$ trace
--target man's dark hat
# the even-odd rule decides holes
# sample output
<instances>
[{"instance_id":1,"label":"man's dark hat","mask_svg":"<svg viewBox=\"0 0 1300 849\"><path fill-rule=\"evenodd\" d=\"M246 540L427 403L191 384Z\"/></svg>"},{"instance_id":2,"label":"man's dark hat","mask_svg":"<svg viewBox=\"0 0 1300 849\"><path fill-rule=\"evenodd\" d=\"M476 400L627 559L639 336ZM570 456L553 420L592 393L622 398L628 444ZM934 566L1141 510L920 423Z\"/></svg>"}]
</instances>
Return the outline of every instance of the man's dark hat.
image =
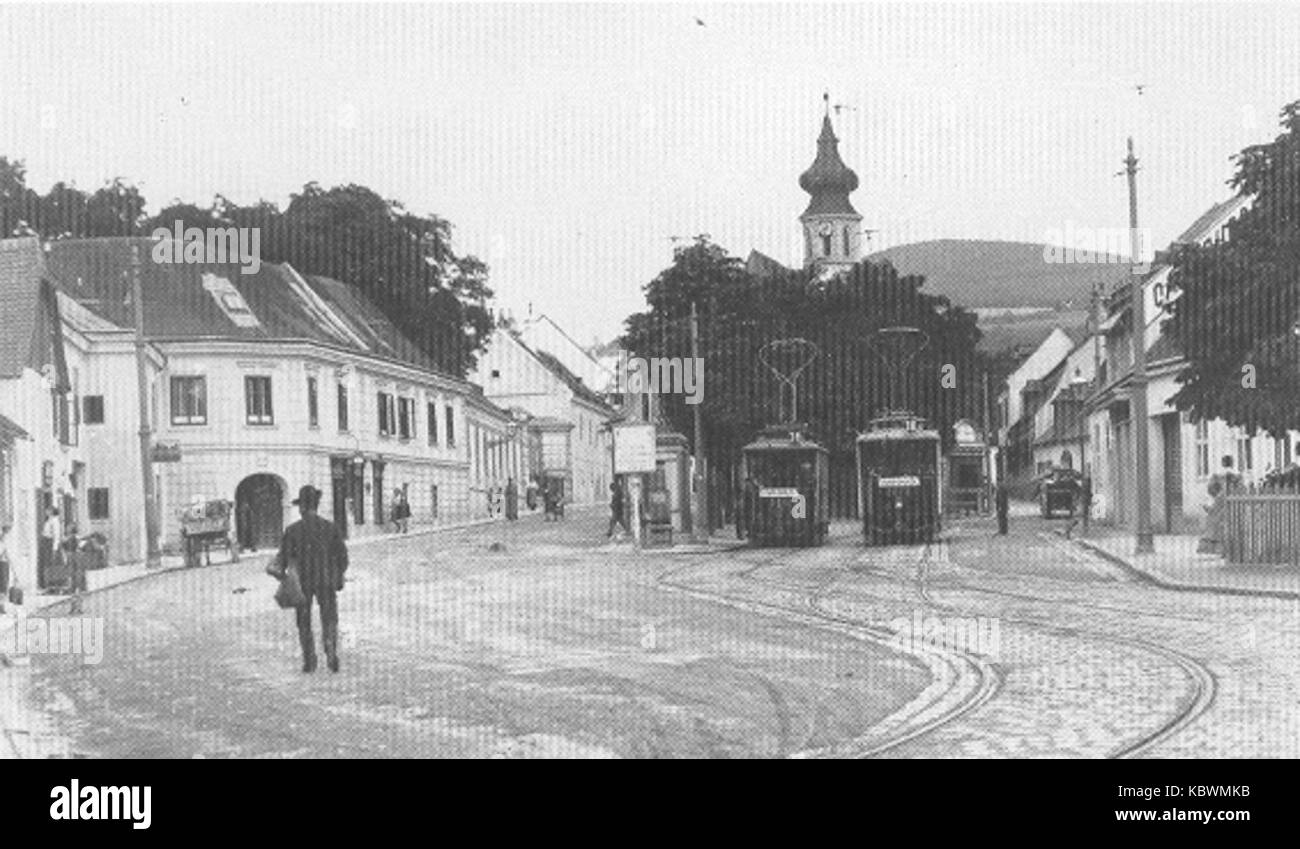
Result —
<instances>
[{"instance_id":1,"label":"man's dark hat","mask_svg":"<svg viewBox=\"0 0 1300 849\"><path fill-rule=\"evenodd\" d=\"M300 487L298 498L290 502L294 505L314 506L318 505L322 494L320 490L309 484Z\"/></svg>"}]
</instances>

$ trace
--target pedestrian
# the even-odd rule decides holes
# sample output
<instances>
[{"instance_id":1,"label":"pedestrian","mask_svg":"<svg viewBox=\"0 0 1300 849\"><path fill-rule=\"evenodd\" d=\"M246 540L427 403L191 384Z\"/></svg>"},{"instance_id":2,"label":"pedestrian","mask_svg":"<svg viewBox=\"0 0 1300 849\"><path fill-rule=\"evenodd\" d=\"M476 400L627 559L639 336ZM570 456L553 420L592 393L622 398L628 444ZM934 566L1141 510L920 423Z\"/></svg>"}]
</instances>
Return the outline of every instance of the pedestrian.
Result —
<instances>
[{"instance_id":1,"label":"pedestrian","mask_svg":"<svg viewBox=\"0 0 1300 849\"><path fill-rule=\"evenodd\" d=\"M502 490L499 484L494 483L489 490L489 509L490 515L494 518L499 518L502 514L502 505L503 499Z\"/></svg>"},{"instance_id":2,"label":"pedestrian","mask_svg":"<svg viewBox=\"0 0 1300 849\"><path fill-rule=\"evenodd\" d=\"M69 593L73 596L70 612L74 614L80 614L82 605L82 597L87 590L86 571L89 552L83 550L83 543L79 540L77 526L69 526L63 549L63 553L69 572Z\"/></svg>"},{"instance_id":3,"label":"pedestrian","mask_svg":"<svg viewBox=\"0 0 1300 849\"><path fill-rule=\"evenodd\" d=\"M996 495L996 506L998 529L998 535L1008 535L1009 494L1008 489L1005 483L1000 481L997 486Z\"/></svg>"},{"instance_id":4,"label":"pedestrian","mask_svg":"<svg viewBox=\"0 0 1300 849\"><path fill-rule=\"evenodd\" d=\"M529 479L528 484L526 488L525 501L527 507L530 511L534 511L538 508L539 494L539 488L535 475Z\"/></svg>"},{"instance_id":5,"label":"pedestrian","mask_svg":"<svg viewBox=\"0 0 1300 849\"><path fill-rule=\"evenodd\" d=\"M11 527L8 523L0 526L0 614L5 614L8 597L10 575L10 564L7 546L7 541Z\"/></svg>"},{"instance_id":6,"label":"pedestrian","mask_svg":"<svg viewBox=\"0 0 1300 849\"><path fill-rule=\"evenodd\" d=\"M1090 516L1093 502L1092 481L1090 475L1085 474L1082 477L1079 490L1080 510L1082 514L1082 518L1084 533L1088 533L1090 522Z\"/></svg>"},{"instance_id":7,"label":"pedestrian","mask_svg":"<svg viewBox=\"0 0 1300 849\"><path fill-rule=\"evenodd\" d=\"M392 513L392 520L395 526L395 531L401 533L407 533L409 529L410 508L404 490L399 488L394 490Z\"/></svg>"},{"instance_id":8,"label":"pedestrian","mask_svg":"<svg viewBox=\"0 0 1300 849\"><path fill-rule=\"evenodd\" d=\"M1233 469L1233 461L1231 455L1224 455L1221 459L1222 471L1211 478L1206 490L1214 501L1207 508L1205 531L1198 543L1197 553L1223 554L1222 545L1227 496L1236 493L1242 486L1242 479Z\"/></svg>"},{"instance_id":9,"label":"pedestrian","mask_svg":"<svg viewBox=\"0 0 1300 849\"><path fill-rule=\"evenodd\" d=\"M343 590L348 561L346 544L339 529L317 513L322 492L309 484L303 486L293 504L298 506L301 518L285 530L276 561L280 575L292 565L297 568L306 603L296 608L296 621L303 657L303 672L315 672L317 662L311 620L313 598L319 605L324 650L330 672L339 672L337 592Z\"/></svg>"},{"instance_id":10,"label":"pedestrian","mask_svg":"<svg viewBox=\"0 0 1300 849\"><path fill-rule=\"evenodd\" d=\"M51 506L46 509L46 516L41 533L40 546L38 550L38 584L43 587L51 582L51 573L55 567L57 553L63 537L63 530L58 508Z\"/></svg>"},{"instance_id":11,"label":"pedestrian","mask_svg":"<svg viewBox=\"0 0 1300 849\"><path fill-rule=\"evenodd\" d=\"M611 515L607 532L607 538L612 538L616 527L621 526L624 534L631 534L624 514L625 502L623 490L616 480L610 484L611 497L610 502Z\"/></svg>"},{"instance_id":12,"label":"pedestrian","mask_svg":"<svg viewBox=\"0 0 1300 849\"><path fill-rule=\"evenodd\" d=\"M505 500L506 518L511 521L518 520L518 498L519 494L517 484L512 476L508 480L505 492Z\"/></svg>"},{"instance_id":13,"label":"pedestrian","mask_svg":"<svg viewBox=\"0 0 1300 849\"><path fill-rule=\"evenodd\" d=\"M237 515L237 527L239 542L242 548L249 551L255 551L256 549L253 513L249 499L245 498L240 500L236 509Z\"/></svg>"},{"instance_id":14,"label":"pedestrian","mask_svg":"<svg viewBox=\"0 0 1300 849\"><path fill-rule=\"evenodd\" d=\"M547 521L559 521L558 507L559 495L557 487L554 481L547 480L543 487L542 493L545 517Z\"/></svg>"}]
</instances>

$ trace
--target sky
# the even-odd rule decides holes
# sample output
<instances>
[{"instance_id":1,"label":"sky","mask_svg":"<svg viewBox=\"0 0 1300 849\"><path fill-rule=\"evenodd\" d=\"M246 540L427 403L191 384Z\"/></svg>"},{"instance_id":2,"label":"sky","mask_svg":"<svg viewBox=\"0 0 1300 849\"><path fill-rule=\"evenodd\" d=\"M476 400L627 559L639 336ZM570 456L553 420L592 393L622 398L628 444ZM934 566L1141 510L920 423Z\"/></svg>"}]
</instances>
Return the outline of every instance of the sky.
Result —
<instances>
[{"instance_id":1,"label":"sky","mask_svg":"<svg viewBox=\"0 0 1300 849\"><path fill-rule=\"evenodd\" d=\"M486 260L499 305L523 317L529 309L549 314L581 341L616 336L624 317L644 307L642 287L672 261L673 239L705 234L742 259L753 247L792 265L802 262L799 216L808 200L796 180L812 160L828 91L842 156L862 181L852 200L873 234L871 250L939 237L1044 242L1067 228L1126 228L1129 204L1121 171L1127 135L1136 137L1140 223L1163 246L1212 204L1228 196L1233 153L1277 136L1279 109L1300 97L1300 4L764 4L683 4L309 4L0 5L0 155L25 160L29 185L41 192L61 178L90 191L117 176L139 185L154 212L174 199L207 203L217 192L243 204L265 198L283 204L307 182L364 184L418 213L435 213L453 222L455 248Z\"/></svg>"}]
</instances>

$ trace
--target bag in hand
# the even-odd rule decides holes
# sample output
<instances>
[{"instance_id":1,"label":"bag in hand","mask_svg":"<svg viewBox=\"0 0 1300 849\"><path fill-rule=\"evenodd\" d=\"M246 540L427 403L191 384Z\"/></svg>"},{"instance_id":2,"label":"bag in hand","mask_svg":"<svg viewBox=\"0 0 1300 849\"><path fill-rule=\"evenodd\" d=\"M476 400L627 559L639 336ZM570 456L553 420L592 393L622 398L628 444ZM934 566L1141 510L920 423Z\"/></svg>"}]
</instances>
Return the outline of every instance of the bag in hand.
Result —
<instances>
[{"instance_id":1,"label":"bag in hand","mask_svg":"<svg viewBox=\"0 0 1300 849\"><path fill-rule=\"evenodd\" d=\"M308 602L302 587L296 563L291 562L283 573L275 573L279 580L279 585L274 596L275 600L280 607L285 609L301 607Z\"/></svg>"}]
</instances>

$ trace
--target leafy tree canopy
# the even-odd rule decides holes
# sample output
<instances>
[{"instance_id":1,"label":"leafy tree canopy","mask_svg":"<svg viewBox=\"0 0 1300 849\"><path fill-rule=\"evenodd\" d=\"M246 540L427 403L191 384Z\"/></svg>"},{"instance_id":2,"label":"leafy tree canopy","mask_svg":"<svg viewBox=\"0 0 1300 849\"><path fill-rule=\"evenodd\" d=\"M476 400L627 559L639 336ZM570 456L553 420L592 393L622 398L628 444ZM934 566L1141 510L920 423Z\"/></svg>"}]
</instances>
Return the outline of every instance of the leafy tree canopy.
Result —
<instances>
[{"instance_id":1,"label":"leafy tree canopy","mask_svg":"<svg viewBox=\"0 0 1300 849\"><path fill-rule=\"evenodd\" d=\"M875 414L888 407L910 407L944 429L962 416L983 422L983 377L988 365L975 350L980 335L974 314L921 291L922 277L902 276L888 263L862 262L849 272L822 282L806 269L761 278L749 275L740 261L703 237L675 251L674 262L644 288L649 310L628 317L622 344L640 358L690 356L690 304L697 302L704 373L703 411L711 455L730 457L763 427L791 418L790 391L763 365L762 346L781 338L803 338L815 344L819 353L797 382L798 418L818 440L839 453L851 450L855 436ZM901 324L921 329L930 340L905 370L892 376L876 331ZM663 395L660 402L672 426L689 435L693 411L682 395Z\"/></svg>"},{"instance_id":2,"label":"leafy tree canopy","mask_svg":"<svg viewBox=\"0 0 1300 849\"><path fill-rule=\"evenodd\" d=\"M1186 355L1187 365L1179 377L1182 387L1173 400L1179 409L1189 411L1197 418L1221 418L1234 425L1280 434L1300 426L1300 340L1294 331L1300 315L1300 104L1298 100L1281 110L1282 131L1272 142L1248 147L1234 157L1236 171L1228 185L1240 194L1252 198L1251 205L1228 225L1228 238L1205 245L1180 246L1173 260L1170 289L1180 293L1169 307L1172 315L1165 328Z\"/></svg>"},{"instance_id":3,"label":"leafy tree canopy","mask_svg":"<svg viewBox=\"0 0 1300 849\"><path fill-rule=\"evenodd\" d=\"M413 214L398 201L385 199L367 187L353 184L326 189L315 183L306 184L283 211L267 200L243 207L219 195L206 207L176 200L148 219L145 214L146 200L136 187L118 177L91 193L60 181L42 196L27 186L24 163L0 157L0 234L6 236L30 234L48 239L148 235L160 226L171 231L179 220L184 227L259 227L261 259L289 263L302 273L335 277L360 289L380 307L391 321L442 368L462 376L471 370L493 327L487 265L472 255L458 256L452 248L452 224L439 216Z\"/></svg>"}]
</instances>

